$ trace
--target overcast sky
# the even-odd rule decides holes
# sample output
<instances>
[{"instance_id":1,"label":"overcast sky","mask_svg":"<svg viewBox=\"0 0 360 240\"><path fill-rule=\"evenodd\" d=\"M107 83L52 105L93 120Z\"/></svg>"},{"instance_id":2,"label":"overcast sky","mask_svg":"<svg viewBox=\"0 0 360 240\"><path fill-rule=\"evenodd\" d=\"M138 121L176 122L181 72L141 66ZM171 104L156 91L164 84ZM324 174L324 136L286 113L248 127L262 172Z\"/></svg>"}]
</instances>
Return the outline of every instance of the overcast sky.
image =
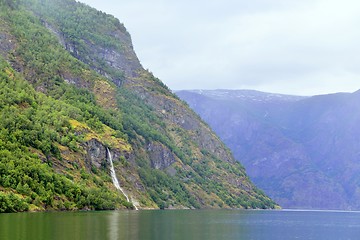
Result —
<instances>
[{"instance_id":1,"label":"overcast sky","mask_svg":"<svg viewBox=\"0 0 360 240\"><path fill-rule=\"evenodd\" d=\"M132 37L136 52L143 66L151 71L173 90L188 89L252 89L272 92L303 95L311 95L338 92L354 92L360 88L360 1L351 0L191 0L176 1L172 0L80 0L91 6L116 16L126 26Z\"/></svg>"}]
</instances>

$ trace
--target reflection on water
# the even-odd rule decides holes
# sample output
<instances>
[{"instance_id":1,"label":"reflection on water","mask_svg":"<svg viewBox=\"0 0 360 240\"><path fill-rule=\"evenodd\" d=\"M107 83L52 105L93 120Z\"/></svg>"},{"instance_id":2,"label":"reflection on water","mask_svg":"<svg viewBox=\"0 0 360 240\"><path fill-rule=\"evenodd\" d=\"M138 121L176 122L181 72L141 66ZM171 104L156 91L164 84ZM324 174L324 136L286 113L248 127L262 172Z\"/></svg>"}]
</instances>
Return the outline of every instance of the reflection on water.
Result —
<instances>
[{"instance_id":1,"label":"reflection on water","mask_svg":"<svg viewBox=\"0 0 360 240\"><path fill-rule=\"evenodd\" d=\"M115 211L110 214L108 218L108 223L107 232L109 233L109 237L106 239L110 240L115 239L119 239L119 230L120 228L125 229L123 228L124 224L119 223L119 212L117 211Z\"/></svg>"},{"instance_id":2,"label":"reflection on water","mask_svg":"<svg viewBox=\"0 0 360 240\"><path fill-rule=\"evenodd\" d=\"M106 216L107 218L107 230L108 236L103 238L104 239L112 240L123 239L139 239L139 233L141 230L141 226L137 223L139 223L139 211L113 211L111 212L107 212Z\"/></svg>"},{"instance_id":3,"label":"reflection on water","mask_svg":"<svg viewBox=\"0 0 360 240\"><path fill-rule=\"evenodd\" d=\"M6 214L0 214L0 240L50 240L83 240L142 240L146 239L153 240L166 240L170 239L179 240L205 239L210 240L227 239L231 240L246 239L273 240L286 239L346 240L359 239L360 233L360 213L354 212L305 212L283 211L252 211L230 210L204 210L200 211L180 210L172 211L121 211L87 212L34 213Z\"/></svg>"}]
</instances>

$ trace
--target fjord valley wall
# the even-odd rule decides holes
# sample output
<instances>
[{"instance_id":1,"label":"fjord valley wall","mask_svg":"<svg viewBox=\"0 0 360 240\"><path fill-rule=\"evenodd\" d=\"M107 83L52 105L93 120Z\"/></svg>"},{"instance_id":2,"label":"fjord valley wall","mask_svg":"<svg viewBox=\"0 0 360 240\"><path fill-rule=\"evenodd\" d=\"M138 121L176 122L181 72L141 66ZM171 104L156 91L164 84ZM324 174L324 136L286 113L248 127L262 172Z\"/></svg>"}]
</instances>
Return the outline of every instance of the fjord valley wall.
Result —
<instances>
[{"instance_id":1,"label":"fjord valley wall","mask_svg":"<svg viewBox=\"0 0 360 240\"><path fill-rule=\"evenodd\" d=\"M114 17L72 0L7 0L0 2L0 119L0 212L91 209L152 208L275 208L276 204L251 183L242 166L233 158L232 154L204 122L151 73L143 69L133 50L130 36L123 25ZM111 179L109 155L117 178L124 194L116 189Z\"/></svg>"},{"instance_id":2,"label":"fjord valley wall","mask_svg":"<svg viewBox=\"0 0 360 240\"><path fill-rule=\"evenodd\" d=\"M359 107L360 96L359 91L352 93L343 93L306 97L302 97L243 90L222 90L204 91L183 91L177 92L178 96L186 101L212 128L221 138L233 152L235 156L245 167L251 179L271 197L284 208L323 209L359 210L359 191L360 187L359 174L359 155L360 131L359 124L360 120Z\"/></svg>"}]
</instances>

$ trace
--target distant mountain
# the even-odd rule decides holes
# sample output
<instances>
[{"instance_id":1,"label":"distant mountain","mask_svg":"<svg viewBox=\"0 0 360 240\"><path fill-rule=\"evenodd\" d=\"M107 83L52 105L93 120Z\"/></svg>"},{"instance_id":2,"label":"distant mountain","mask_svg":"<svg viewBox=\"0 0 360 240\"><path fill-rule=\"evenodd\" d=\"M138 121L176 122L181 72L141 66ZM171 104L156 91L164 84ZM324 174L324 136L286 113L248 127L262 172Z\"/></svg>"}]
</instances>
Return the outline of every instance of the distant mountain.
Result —
<instances>
[{"instance_id":1,"label":"distant mountain","mask_svg":"<svg viewBox=\"0 0 360 240\"><path fill-rule=\"evenodd\" d=\"M308 97L293 96L260 92L248 90L196 90L192 91L179 91L175 93L189 104L191 108L200 115L221 138L233 152L236 158L244 165L251 179L271 197L285 208L335 209L360 210L360 91L353 93L341 93Z\"/></svg>"}]
</instances>

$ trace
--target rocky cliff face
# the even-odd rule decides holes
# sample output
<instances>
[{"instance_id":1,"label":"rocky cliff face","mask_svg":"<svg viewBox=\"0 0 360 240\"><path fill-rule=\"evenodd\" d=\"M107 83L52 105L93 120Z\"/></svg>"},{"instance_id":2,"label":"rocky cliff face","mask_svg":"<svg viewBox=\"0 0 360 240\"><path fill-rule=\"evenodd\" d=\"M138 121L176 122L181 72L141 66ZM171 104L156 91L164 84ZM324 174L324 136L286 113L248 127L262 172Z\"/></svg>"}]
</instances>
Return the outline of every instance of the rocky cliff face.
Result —
<instances>
[{"instance_id":1,"label":"rocky cliff face","mask_svg":"<svg viewBox=\"0 0 360 240\"><path fill-rule=\"evenodd\" d=\"M357 109L359 96L358 92L351 94L337 94L309 97L303 97L280 95L250 91L237 91L219 90L215 91L181 91L176 93L187 102L214 130L234 153L236 158L245 166L252 180L285 208L342 209L359 209L360 205L355 201L359 185L356 180L358 175L358 159L357 152L359 140L357 123L360 119Z\"/></svg>"},{"instance_id":2,"label":"rocky cliff face","mask_svg":"<svg viewBox=\"0 0 360 240\"><path fill-rule=\"evenodd\" d=\"M111 151L118 180L130 198L134 199L139 208L167 207L186 208L230 207L245 208L272 208L276 205L250 182L242 166L235 161L231 153L205 123L158 79L151 73L143 69L134 51L129 34L121 23L113 17L72 0L20 0L10 8L4 3L0 29L7 29L0 39L2 46L1 53L10 64L38 91L57 101L62 101L71 106L66 114L66 126L57 128L62 131L52 145L56 153L58 148L61 155L46 157L51 160L56 171L60 173L78 175L89 183L112 189L103 173L109 167L105 164L107 147ZM99 177L105 178L105 183L95 179Z\"/></svg>"}]
</instances>

